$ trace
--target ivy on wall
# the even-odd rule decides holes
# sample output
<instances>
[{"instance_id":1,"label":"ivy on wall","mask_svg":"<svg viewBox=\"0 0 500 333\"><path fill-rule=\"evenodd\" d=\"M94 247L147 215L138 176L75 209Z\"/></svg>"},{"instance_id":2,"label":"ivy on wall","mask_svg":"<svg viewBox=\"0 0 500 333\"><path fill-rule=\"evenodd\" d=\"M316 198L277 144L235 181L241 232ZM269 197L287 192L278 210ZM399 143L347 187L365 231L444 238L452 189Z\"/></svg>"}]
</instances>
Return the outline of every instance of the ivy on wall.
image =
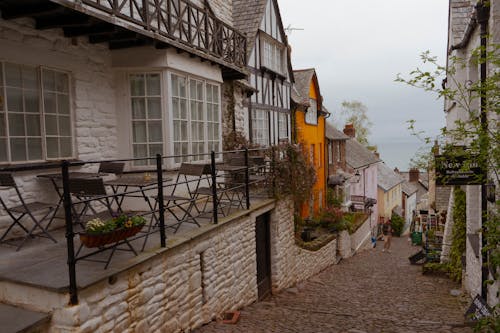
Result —
<instances>
[{"instance_id":1,"label":"ivy on wall","mask_svg":"<svg viewBox=\"0 0 500 333\"><path fill-rule=\"evenodd\" d=\"M461 281L462 275L462 256L464 255L466 248L466 193L459 187L454 187L454 197L455 199L453 209L453 219L454 223L452 231L452 242L450 252L449 273L451 278L457 282Z\"/></svg>"}]
</instances>

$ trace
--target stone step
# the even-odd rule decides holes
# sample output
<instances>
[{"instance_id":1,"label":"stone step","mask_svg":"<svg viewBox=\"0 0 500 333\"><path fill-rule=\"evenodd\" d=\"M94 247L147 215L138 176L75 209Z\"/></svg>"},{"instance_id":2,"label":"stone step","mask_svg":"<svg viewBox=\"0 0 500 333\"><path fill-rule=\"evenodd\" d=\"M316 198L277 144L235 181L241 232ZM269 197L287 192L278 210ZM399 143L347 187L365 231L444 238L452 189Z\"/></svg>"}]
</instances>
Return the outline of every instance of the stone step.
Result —
<instances>
[{"instance_id":1,"label":"stone step","mask_svg":"<svg viewBox=\"0 0 500 333\"><path fill-rule=\"evenodd\" d=\"M51 318L50 314L43 313L32 311L2 303L0 303L0 322L1 332L6 333L23 333L46 332L48 331L48 324Z\"/></svg>"}]
</instances>

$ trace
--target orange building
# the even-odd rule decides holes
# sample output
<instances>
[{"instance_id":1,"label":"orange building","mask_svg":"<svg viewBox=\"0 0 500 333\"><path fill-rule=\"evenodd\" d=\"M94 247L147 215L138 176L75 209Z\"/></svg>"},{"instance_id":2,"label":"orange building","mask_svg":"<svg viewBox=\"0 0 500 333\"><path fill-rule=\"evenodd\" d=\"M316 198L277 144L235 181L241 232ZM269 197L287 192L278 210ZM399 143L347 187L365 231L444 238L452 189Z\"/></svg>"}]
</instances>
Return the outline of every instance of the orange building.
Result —
<instances>
[{"instance_id":1,"label":"orange building","mask_svg":"<svg viewBox=\"0 0 500 333\"><path fill-rule=\"evenodd\" d=\"M312 196L309 203L304 204L301 210L301 215L303 218L317 215L321 208L325 206L326 196L326 181L328 165L325 156L325 119L330 115L323 106L317 76L314 69L294 70L295 85L292 91L293 111L293 140L298 143L303 144L305 149L310 152L310 158L314 165L316 172L316 182L314 186Z\"/></svg>"}]
</instances>

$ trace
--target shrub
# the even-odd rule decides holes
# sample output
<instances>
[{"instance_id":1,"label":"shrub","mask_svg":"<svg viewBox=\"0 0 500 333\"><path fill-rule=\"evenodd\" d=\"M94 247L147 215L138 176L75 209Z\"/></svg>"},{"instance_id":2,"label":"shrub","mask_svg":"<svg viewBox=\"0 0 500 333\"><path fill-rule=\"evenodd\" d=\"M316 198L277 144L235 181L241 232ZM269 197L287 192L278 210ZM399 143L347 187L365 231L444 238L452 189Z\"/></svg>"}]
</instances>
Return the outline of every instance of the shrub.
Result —
<instances>
[{"instance_id":1,"label":"shrub","mask_svg":"<svg viewBox=\"0 0 500 333\"><path fill-rule=\"evenodd\" d=\"M391 223L393 231L393 235L396 236L401 236L405 222L403 218L399 215L395 213L393 213L391 217Z\"/></svg>"}]
</instances>

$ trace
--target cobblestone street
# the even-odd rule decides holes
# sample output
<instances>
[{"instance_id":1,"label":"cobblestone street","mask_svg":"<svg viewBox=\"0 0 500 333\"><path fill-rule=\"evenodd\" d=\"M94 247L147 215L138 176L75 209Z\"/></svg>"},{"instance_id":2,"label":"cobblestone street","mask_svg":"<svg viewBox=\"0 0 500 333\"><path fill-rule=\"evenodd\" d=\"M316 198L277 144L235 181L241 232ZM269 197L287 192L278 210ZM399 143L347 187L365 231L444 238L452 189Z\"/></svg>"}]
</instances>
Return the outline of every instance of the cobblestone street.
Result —
<instances>
[{"instance_id":1,"label":"cobblestone street","mask_svg":"<svg viewBox=\"0 0 500 333\"><path fill-rule=\"evenodd\" d=\"M450 291L461 287L444 278L432 276L422 276L420 266L411 266L407 258L419 248L410 246L405 237L393 239L391 253L383 253L381 241L376 248L362 251L350 259L344 260L309 280L276 295L263 302L255 303L241 310L240 320L236 325L224 324L213 322L195 331L197 333L216 333L236 332L240 333L295 332L299 333L340 332L359 333L386 332L415 332L452 333L473 332L470 328L463 326L463 310L459 302L459 297L451 296Z\"/></svg>"}]
</instances>

